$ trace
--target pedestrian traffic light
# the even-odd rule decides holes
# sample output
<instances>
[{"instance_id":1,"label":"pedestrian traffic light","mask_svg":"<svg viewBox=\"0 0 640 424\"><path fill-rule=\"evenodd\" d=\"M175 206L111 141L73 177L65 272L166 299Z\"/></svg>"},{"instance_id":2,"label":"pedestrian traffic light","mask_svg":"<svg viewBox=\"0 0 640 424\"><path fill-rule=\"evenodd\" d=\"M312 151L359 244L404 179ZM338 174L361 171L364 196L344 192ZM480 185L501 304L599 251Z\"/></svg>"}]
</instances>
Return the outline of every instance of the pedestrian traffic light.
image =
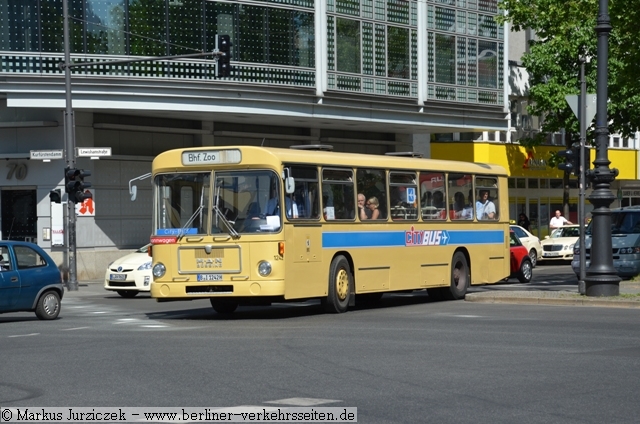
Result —
<instances>
[{"instance_id":1,"label":"pedestrian traffic light","mask_svg":"<svg viewBox=\"0 0 640 424\"><path fill-rule=\"evenodd\" d=\"M49 196L51 202L56 203L61 203L61 190L59 189L53 189L55 190L51 190Z\"/></svg>"},{"instance_id":2,"label":"pedestrian traffic light","mask_svg":"<svg viewBox=\"0 0 640 424\"><path fill-rule=\"evenodd\" d=\"M232 44L229 35L217 35L217 39L216 44L219 52L217 64L217 77L226 77L230 76L232 68L230 64L231 52L231 48Z\"/></svg>"},{"instance_id":3,"label":"pedestrian traffic light","mask_svg":"<svg viewBox=\"0 0 640 424\"><path fill-rule=\"evenodd\" d=\"M579 165L580 161L579 146L573 146L569 149L557 152L558 155L565 158L564 163L558 164L558 168L570 174L579 175L580 171Z\"/></svg>"},{"instance_id":4,"label":"pedestrian traffic light","mask_svg":"<svg viewBox=\"0 0 640 424\"><path fill-rule=\"evenodd\" d=\"M84 199L91 197L89 193L84 193L87 188L91 187L91 183L84 181L84 178L91 175L90 171L67 167L65 169L65 190L70 201L76 203L80 203L84 201Z\"/></svg>"}]
</instances>

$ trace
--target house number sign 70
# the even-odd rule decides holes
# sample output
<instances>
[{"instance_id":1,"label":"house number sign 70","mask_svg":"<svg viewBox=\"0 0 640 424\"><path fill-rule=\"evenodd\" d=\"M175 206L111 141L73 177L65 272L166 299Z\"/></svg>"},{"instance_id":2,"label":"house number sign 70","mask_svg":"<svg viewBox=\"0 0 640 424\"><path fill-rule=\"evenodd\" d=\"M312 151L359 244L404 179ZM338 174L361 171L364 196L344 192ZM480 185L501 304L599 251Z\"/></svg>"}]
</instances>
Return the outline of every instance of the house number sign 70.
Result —
<instances>
[{"instance_id":1,"label":"house number sign 70","mask_svg":"<svg viewBox=\"0 0 640 424\"><path fill-rule=\"evenodd\" d=\"M11 180L14 176L18 180L24 180L27 175L27 165L23 163L8 163L6 167L10 169L7 174L7 180Z\"/></svg>"}]
</instances>

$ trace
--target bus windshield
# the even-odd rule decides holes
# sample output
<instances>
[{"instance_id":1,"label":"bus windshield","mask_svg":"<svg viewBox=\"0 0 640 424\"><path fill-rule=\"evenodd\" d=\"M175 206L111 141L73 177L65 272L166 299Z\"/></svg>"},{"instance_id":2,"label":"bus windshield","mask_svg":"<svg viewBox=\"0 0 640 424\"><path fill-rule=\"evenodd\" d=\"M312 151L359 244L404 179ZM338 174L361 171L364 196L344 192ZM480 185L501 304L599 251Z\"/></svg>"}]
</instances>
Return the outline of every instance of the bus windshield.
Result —
<instances>
[{"instance_id":1,"label":"bus windshield","mask_svg":"<svg viewBox=\"0 0 640 424\"><path fill-rule=\"evenodd\" d=\"M155 225L156 235L228 234L235 238L241 233L275 232L280 230L281 216L279 179L276 173L266 170L258 171L217 171L213 176L215 184L210 184L211 172L196 173L160 174L154 180L158 207L156 208Z\"/></svg>"}]
</instances>

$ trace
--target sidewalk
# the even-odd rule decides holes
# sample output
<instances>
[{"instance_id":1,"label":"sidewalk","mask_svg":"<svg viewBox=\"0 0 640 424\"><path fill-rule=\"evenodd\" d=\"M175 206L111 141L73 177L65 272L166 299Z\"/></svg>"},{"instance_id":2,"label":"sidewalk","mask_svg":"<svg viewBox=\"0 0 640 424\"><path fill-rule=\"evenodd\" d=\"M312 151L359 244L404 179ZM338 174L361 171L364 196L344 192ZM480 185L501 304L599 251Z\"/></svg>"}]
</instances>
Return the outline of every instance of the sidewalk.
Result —
<instances>
[{"instance_id":1,"label":"sidewalk","mask_svg":"<svg viewBox=\"0 0 640 424\"><path fill-rule=\"evenodd\" d=\"M615 307L620 308L640 308L640 282L634 281L624 281L619 284L620 290L620 295L613 297L589 297L579 294L578 289L561 291L547 291L538 289L530 290L500 290L486 291L478 293L470 293L466 295L465 301L483 303L527 304L542 305L583 306Z\"/></svg>"}]
</instances>

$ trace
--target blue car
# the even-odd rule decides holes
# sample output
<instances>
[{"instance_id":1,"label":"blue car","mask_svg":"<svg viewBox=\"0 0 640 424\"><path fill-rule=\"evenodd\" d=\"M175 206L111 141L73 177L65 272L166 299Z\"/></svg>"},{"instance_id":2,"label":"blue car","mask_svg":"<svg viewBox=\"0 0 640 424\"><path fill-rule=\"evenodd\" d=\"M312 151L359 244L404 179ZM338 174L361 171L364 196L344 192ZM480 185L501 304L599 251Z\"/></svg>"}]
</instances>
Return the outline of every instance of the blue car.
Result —
<instances>
[{"instance_id":1,"label":"blue car","mask_svg":"<svg viewBox=\"0 0 640 424\"><path fill-rule=\"evenodd\" d=\"M61 308L61 301L64 292L59 269L49 255L37 245L32 243L0 240L0 313L26 311L33 311L40 320L51 320L57 318Z\"/></svg>"}]
</instances>

